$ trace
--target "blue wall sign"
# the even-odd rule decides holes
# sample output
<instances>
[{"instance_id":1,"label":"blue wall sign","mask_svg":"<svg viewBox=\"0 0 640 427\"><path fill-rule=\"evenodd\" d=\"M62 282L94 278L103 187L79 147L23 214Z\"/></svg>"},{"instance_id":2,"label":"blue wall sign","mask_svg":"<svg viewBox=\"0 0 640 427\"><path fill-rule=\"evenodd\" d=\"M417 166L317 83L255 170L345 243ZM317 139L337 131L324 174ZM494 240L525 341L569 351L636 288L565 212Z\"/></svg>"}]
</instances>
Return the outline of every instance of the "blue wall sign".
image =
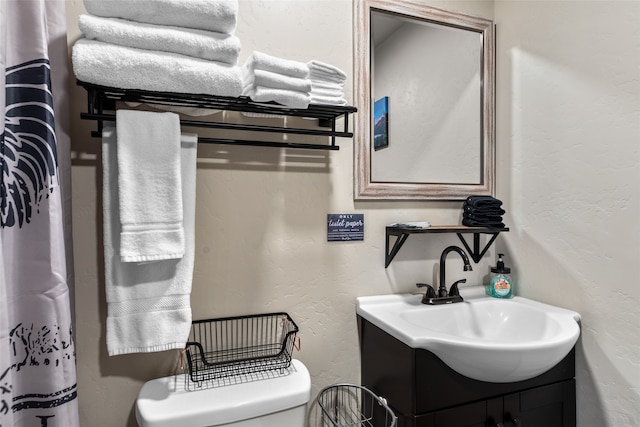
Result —
<instances>
[{"instance_id":1,"label":"blue wall sign","mask_svg":"<svg viewBox=\"0 0 640 427\"><path fill-rule=\"evenodd\" d=\"M364 214L327 214L327 241L360 241L364 240Z\"/></svg>"}]
</instances>

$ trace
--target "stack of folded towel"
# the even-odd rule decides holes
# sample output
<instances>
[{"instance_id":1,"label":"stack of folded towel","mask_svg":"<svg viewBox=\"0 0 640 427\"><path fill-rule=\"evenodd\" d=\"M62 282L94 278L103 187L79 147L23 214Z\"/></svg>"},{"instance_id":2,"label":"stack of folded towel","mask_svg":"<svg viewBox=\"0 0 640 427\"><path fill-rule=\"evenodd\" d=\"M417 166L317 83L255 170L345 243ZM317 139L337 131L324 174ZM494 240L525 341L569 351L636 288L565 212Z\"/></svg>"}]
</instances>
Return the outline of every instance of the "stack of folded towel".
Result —
<instances>
[{"instance_id":1,"label":"stack of folded towel","mask_svg":"<svg viewBox=\"0 0 640 427\"><path fill-rule=\"evenodd\" d=\"M499 199L494 198L490 196L471 196L466 199L463 208L463 217L462 224L468 226L475 226L497 228L503 228L505 225L502 216L505 212L501 207L502 203Z\"/></svg>"},{"instance_id":2,"label":"stack of folded towel","mask_svg":"<svg viewBox=\"0 0 640 427\"><path fill-rule=\"evenodd\" d=\"M344 86L347 75L337 67L316 60L313 60L307 63L309 70L309 77L311 81L311 104L342 105L346 105L347 102L344 96Z\"/></svg>"},{"instance_id":3,"label":"stack of folded towel","mask_svg":"<svg viewBox=\"0 0 640 427\"><path fill-rule=\"evenodd\" d=\"M292 108L306 108L311 104L336 105L347 105L344 93L344 85L347 76L343 71L332 65L315 60L306 63L275 57L255 50L247 60L243 68L243 95L249 97L256 102L268 102L273 101Z\"/></svg>"},{"instance_id":4,"label":"stack of folded towel","mask_svg":"<svg viewBox=\"0 0 640 427\"><path fill-rule=\"evenodd\" d=\"M242 75L237 63L241 41L234 35L238 11L238 0L155 0L152 7L147 0L84 0L84 5L89 14L79 17L79 25L84 37L74 44L72 56L73 69L77 78L85 82L124 89L139 89L152 91L203 94L236 97L242 93Z\"/></svg>"},{"instance_id":5,"label":"stack of folded towel","mask_svg":"<svg viewBox=\"0 0 640 427\"><path fill-rule=\"evenodd\" d=\"M292 108L307 108L311 101L311 82L308 78L309 68L305 63L279 58L255 50L248 58L243 67L243 96L247 96L256 102L269 102L273 101Z\"/></svg>"}]
</instances>

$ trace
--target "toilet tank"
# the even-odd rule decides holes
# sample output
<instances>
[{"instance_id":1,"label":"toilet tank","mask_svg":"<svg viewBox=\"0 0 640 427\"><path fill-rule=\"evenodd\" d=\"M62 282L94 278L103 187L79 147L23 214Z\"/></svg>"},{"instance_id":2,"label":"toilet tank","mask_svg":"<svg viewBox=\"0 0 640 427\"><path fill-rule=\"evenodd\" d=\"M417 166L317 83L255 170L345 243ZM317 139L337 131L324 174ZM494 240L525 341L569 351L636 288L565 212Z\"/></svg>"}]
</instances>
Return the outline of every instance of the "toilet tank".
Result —
<instances>
[{"instance_id":1,"label":"toilet tank","mask_svg":"<svg viewBox=\"0 0 640 427\"><path fill-rule=\"evenodd\" d=\"M305 421L306 405L310 398L310 375L303 363L294 359L290 367L285 374L266 379L242 382L237 384L198 389L192 382L187 389L187 375L178 375L151 380L144 384L139 393L136 403L136 418L140 427L211 427L215 426L244 427L258 426L263 427L303 427Z\"/></svg>"}]
</instances>

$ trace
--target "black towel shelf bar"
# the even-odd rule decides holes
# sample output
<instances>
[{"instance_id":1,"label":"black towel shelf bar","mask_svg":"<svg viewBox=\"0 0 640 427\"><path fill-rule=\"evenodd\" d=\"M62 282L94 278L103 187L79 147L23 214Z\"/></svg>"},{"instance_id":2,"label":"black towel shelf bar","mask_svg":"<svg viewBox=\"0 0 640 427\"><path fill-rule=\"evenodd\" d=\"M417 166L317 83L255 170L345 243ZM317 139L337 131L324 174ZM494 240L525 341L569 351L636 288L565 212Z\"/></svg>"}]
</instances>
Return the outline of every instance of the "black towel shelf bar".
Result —
<instances>
[{"instance_id":1,"label":"black towel shelf bar","mask_svg":"<svg viewBox=\"0 0 640 427\"><path fill-rule=\"evenodd\" d=\"M207 95L200 95L113 88L77 81L78 85L84 87L87 92L87 113L81 113L81 119L98 121L97 129L90 134L95 137L100 137L104 121L115 121L116 101L161 105L166 106L231 111L259 114L317 119L319 129L216 122L194 119L181 119L181 126L231 130L316 136L329 138L329 144L320 144L242 139L232 139L200 137L197 142L205 143L321 150L339 150L335 137L352 137L353 133L349 131L349 115L356 112L358 108L351 106L338 106L313 104L305 109L290 108L274 103L256 103L245 97L227 97ZM336 129L336 121L343 117L343 130ZM109 110L114 113L104 113Z\"/></svg>"}]
</instances>

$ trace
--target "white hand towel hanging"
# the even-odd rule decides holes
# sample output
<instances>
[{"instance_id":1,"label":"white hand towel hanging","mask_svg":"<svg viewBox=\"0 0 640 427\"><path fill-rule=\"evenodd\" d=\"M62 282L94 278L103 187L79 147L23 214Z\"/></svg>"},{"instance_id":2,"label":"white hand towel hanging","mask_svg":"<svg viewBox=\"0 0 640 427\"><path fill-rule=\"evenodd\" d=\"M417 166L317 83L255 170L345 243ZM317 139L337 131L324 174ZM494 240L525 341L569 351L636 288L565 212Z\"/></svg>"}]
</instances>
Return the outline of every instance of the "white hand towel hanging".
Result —
<instances>
[{"instance_id":1,"label":"white hand towel hanging","mask_svg":"<svg viewBox=\"0 0 640 427\"><path fill-rule=\"evenodd\" d=\"M118 110L116 114L119 200L121 231L120 254L123 262L139 262L181 258L184 253L184 238L181 181L180 170L180 121L178 115L173 113L159 113L131 110Z\"/></svg>"}]
</instances>

